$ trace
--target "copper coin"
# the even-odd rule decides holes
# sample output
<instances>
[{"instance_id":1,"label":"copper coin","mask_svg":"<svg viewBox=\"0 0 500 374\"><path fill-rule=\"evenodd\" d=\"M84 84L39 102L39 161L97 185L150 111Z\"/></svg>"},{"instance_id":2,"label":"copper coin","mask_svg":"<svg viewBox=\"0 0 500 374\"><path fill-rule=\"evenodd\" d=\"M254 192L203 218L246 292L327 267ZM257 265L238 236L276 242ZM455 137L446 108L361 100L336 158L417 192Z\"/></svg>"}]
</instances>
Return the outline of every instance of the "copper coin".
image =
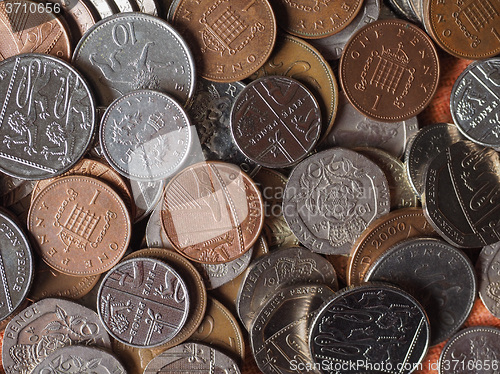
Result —
<instances>
[{"instance_id":1,"label":"copper coin","mask_svg":"<svg viewBox=\"0 0 500 374\"><path fill-rule=\"evenodd\" d=\"M406 208L404 209L399 209L384 216L373 222L364 232L353 245L350 256L347 273L347 285L358 285L362 283L365 275L372 263L386 251L391 247L401 241L409 238L420 237L437 236L436 232L427 221L421 208Z\"/></svg>"},{"instance_id":2,"label":"copper coin","mask_svg":"<svg viewBox=\"0 0 500 374\"><path fill-rule=\"evenodd\" d=\"M197 69L201 76L210 80L222 82L232 82L244 79L261 67L270 55L274 45L276 36L276 23L274 14L270 4L267 0L221 0L216 1L208 0L180 0L173 15L172 23L181 33L190 45L194 55L198 56Z\"/></svg>"},{"instance_id":3,"label":"copper coin","mask_svg":"<svg viewBox=\"0 0 500 374\"><path fill-rule=\"evenodd\" d=\"M255 183L237 166L221 162L212 162L208 161L189 166L175 176L168 184L164 193L162 209L162 218L163 226L169 240L178 252L196 262L217 264L230 261L242 255L252 247L262 230L264 217L262 197Z\"/></svg>"},{"instance_id":4,"label":"copper coin","mask_svg":"<svg viewBox=\"0 0 500 374\"><path fill-rule=\"evenodd\" d=\"M71 41L66 22L50 10L55 8L46 4L28 0L6 0L0 2L0 33L2 36L2 42L0 46L0 61L12 56L23 53L43 53L52 55L63 59L69 61L71 54Z\"/></svg>"},{"instance_id":5,"label":"copper coin","mask_svg":"<svg viewBox=\"0 0 500 374\"><path fill-rule=\"evenodd\" d=\"M39 193L33 202L28 215L28 228L38 245L39 252L45 262L55 269L68 275L85 276L103 273L115 265L123 256L128 246L131 236L131 228L130 215L124 202L114 190L102 181L84 176L70 176L57 179Z\"/></svg>"},{"instance_id":6,"label":"copper coin","mask_svg":"<svg viewBox=\"0 0 500 374\"><path fill-rule=\"evenodd\" d=\"M339 71L341 85L348 99L357 110L369 117L383 121L394 122L409 119L424 110L434 95L439 80L440 70L437 52L431 40L422 30L410 23L400 20L379 20L368 25L359 30L350 40L346 46L340 62Z\"/></svg>"},{"instance_id":7,"label":"copper coin","mask_svg":"<svg viewBox=\"0 0 500 374\"><path fill-rule=\"evenodd\" d=\"M189 297L186 285L181 276L169 265L161 261L149 258L135 258L120 263L107 273L101 285L98 295L98 313L110 335L122 343L138 347L152 347L161 345L169 341L181 330L188 316L189 306Z\"/></svg>"},{"instance_id":8,"label":"copper coin","mask_svg":"<svg viewBox=\"0 0 500 374\"><path fill-rule=\"evenodd\" d=\"M306 157L312 150L319 139L321 128L321 115L318 104L313 94L301 83L295 79L283 76L265 76L250 83L243 89L233 105L231 113L231 130L236 143L241 151L250 159L263 166L271 168L284 168L294 165Z\"/></svg>"},{"instance_id":9,"label":"copper coin","mask_svg":"<svg viewBox=\"0 0 500 374\"><path fill-rule=\"evenodd\" d=\"M472 59L482 59L495 56L500 53L500 2L496 0L480 0L449 2L434 0L424 0L423 16L426 30L440 47L448 53L459 58Z\"/></svg>"}]
</instances>

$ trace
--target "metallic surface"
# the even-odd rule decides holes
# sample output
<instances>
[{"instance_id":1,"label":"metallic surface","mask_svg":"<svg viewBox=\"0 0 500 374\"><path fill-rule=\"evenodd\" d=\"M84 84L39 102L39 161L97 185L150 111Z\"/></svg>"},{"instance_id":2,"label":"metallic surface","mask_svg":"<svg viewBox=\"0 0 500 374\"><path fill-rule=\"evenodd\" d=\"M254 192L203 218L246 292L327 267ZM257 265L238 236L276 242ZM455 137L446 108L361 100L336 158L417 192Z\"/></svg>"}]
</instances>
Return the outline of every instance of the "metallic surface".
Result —
<instances>
[{"instance_id":1,"label":"metallic surface","mask_svg":"<svg viewBox=\"0 0 500 374\"><path fill-rule=\"evenodd\" d=\"M476 269L478 280L478 288L479 296L485 306L491 314L500 319L500 275L498 265L500 262L500 241L491 245L483 247L476 262Z\"/></svg>"},{"instance_id":2,"label":"metallic surface","mask_svg":"<svg viewBox=\"0 0 500 374\"><path fill-rule=\"evenodd\" d=\"M87 0L54 0L50 3L60 4L63 11L62 13L68 24L71 35L72 45L75 45L85 32L99 20L97 13L91 2Z\"/></svg>"},{"instance_id":3,"label":"metallic surface","mask_svg":"<svg viewBox=\"0 0 500 374\"><path fill-rule=\"evenodd\" d=\"M155 181L145 182L130 180L130 187L136 208L136 214L134 218L134 222L137 222L143 219L153 211L160 201L165 183L164 181Z\"/></svg>"},{"instance_id":4,"label":"metallic surface","mask_svg":"<svg viewBox=\"0 0 500 374\"><path fill-rule=\"evenodd\" d=\"M169 240L163 228L161 217L161 206L157 205L156 209L154 209L149 218L146 226L145 237L146 247L151 248L156 248L175 249L171 242Z\"/></svg>"}]
</instances>

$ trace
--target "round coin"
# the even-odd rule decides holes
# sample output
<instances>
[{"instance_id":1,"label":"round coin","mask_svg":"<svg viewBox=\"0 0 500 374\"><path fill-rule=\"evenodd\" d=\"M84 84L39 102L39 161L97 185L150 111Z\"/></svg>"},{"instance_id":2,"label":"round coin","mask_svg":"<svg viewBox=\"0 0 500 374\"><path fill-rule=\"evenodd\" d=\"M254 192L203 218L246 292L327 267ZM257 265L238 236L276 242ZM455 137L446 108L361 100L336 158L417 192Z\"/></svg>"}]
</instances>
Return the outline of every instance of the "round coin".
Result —
<instances>
[{"instance_id":1,"label":"round coin","mask_svg":"<svg viewBox=\"0 0 500 374\"><path fill-rule=\"evenodd\" d=\"M122 343L138 347L152 347L161 345L172 339L182 328L187 318L189 310L189 296L185 282L173 268L165 263L151 258L135 258L120 263L107 273L101 284L98 295L98 313L110 335Z\"/></svg>"},{"instance_id":2,"label":"round coin","mask_svg":"<svg viewBox=\"0 0 500 374\"><path fill-rule=\"evenodd\" d=\"M85 32L99 20L97 12L93 7L90 1L84 0L53 0L52 4L58 4L62 7L64 17L68 23L71 34L73 45L75 45L81 38Z\"/></svg>"},{"instance_id":3,"label":"round coin","mask_svg":"<svg viewBox=\"0 0 500 374\"><path fill-rule=\"evenodd\" d=\"M115 191L102 181L84 176L68 176L57 179L39 193L32 203L28 216L28 229L37 243L39 252L43 260L53 268L65 274L77 276L87 276L100 274L110 269L123 257L131 238L131 225L129 212L123 201Z\"/></svg>"},{"instance_id":4,"label":"round coin","mask_svg":"<svg viewBox=\"0 0 500 374\"><path fill-rule=\"evenodd\" d=\"M148 90L139 90L125 94L111 103L101 121L100 136L101 148L106 159L112 167L127 178L145 181L155 181L164 179L174 174L188 155L192 140L191 127L190 121L184 109L174 99L167 95L159 92Z\"/></svg>"},{"instance_id":5,"label":"round coin","mask_svg":"<svg viewBox=\"0 0 500 374\"><path fill-rule=\"evenodd\" d=\"M338 147L321 152L309 157L294 168L286 185L283 201L283 215L291 230L303 245L315 252L326 254L348 254L352 245L370 223L379 217L389 212L390 206L390 194L387 180L382 170L365 156L350 150Z\"/></svg>"},{"instance_id":6,"label":"round coin","mask_svg":"<svg viewBox=\"0 0 500 374\"><path fill-rule=\"evenodd\" d=\"M321 113L317 102L313 95L305 86L295 79L283 76L265 76L250 83L245 87L235 101L231 114L231 128L234 139L240 150L250 159L263 166L273 168L282 168L291 166L303 159L311 152L319 139L321 128Z\"/></svg>"},{"instance_id":7,"label":"round coin","mask_svg":"<svg viewBox=\"0 0 500 374\"><path fill-rule=\"evenodd\" d=\"M422 30L410 23L400 20L380 20L367 25L355 33L346 46L340 62L339 74L342 87L348 99L357 110L369 117L382 121L391 122L402 121L415 116L424 110L432 98L437 88L440 72L437 52L430 38Z\"/></svg>"},{"instance_id":8,"label":"round coin","mask_svg":"<svg viewBox=\"0 0 500 374\"><path fill-rule=\"evenodd\" d=\"M84 154L91 144L95 128L95 105L89 88L78 71L63 60L47 55L29 53L12 57L0 62L0 99L3 104L0 114L0 170L10 175L23 179L38 180L61 174L70 169Z\"/></svg>"},{"instance_id":9,"label":"round coin","mask_svg":"<svg viewBox=\"0 0 500 374\"><path fill-rule=\"evenodd\" d=\"M480 253L476 263L476 268L478 279L478 286L479 296L485 306L495 317L500 318L500 275L497 264L500 263L500 242L484 247Z\"/></svg>"},{"instance_id":10,"label":"round coin","mask_svg":"<svg viewBox=\"0 0 500 374\"><path fill-rule=\"evenodd\" d=\"M161 199L165 183L163 180L146 182L130 180L130 187L135 204L136 209L136 213L134 218L134 222L138 222L150 214L158 204Z\"/></svg>"},{"instance_id":11,"label":"round coin","mask_svg":"<svg viewBox=\"0 0 500 374\"><path fill-rule=\"evenodd\" d=\"M259 236L262 229L264 216L262 197L256 185L240 168L235 165L220 162L208 161L189 166L171 179L164 192L162 211L162 220L165 233L175 249L188 258L196 262L216 264L231 261L241 256L252 247Z\"/></svg>"}]
</instances>

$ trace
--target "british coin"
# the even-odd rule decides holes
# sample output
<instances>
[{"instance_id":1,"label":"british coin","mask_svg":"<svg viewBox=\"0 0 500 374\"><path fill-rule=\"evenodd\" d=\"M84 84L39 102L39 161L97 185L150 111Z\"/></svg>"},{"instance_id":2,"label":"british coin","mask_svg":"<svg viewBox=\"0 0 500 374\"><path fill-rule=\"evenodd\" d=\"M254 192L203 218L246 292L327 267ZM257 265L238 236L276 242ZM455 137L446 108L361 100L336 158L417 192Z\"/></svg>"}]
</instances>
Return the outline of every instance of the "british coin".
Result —
<instances>
[{"instance_id":1,"label":"british coin","mask_svg":"<svg viewBox=\"0 0 500 374\"><path fill-rule=\"evenodd\" d=\"M174 247L167 237L162 225L161 216L161 205L156 205L158 206L154 209L149 218L146 226L145 237L146 247L151 248L158 248L175 249Z\"/></svg>"},{"instance_id":2,"label":"british coin","mask_svg":"<svg viewBox=\"0 0 500 374\"><path fill-rule=\"evenodd\" d=\"M289 373L293 363L300 363L313 369L307 371L312 374L318 374L322 371L316 370L309 349L309 331L311 323L319 308L333 297L335 293L325 285L296 285L276 292L267 302L257 316L250 330L250 342L257 365L264 374L271 374Z\"/></svg>"},{"instance_id":3,"label":"british coin","mask_svg":"<svg viewBox=\"0 0 500 374\"><path fill-rule=\"evenodd\" d=\"M390 283L399 287L409 293L417 299L426 311L431 327L430 345L435 345L447 339L459 330L471 312L475 300L477 287L474 269L471 262L463 252L443 241L438 239L422 238L413 238L399 243L380 256L370 267L364 278L366 282L381 281Z\"/></svg>"},{"instance_id":4,"label":"british coin","mask_svg":"<svg viewBox=\"0 0 500 374\"><path fill-rule=\"evenodd\" d=\"M158 374L166 372L212 372L217 373L221 372L236 374L240 374L240 370L235 360L213 347L199 343L185 343L170 349L153 358L144 371L144 374Z\"/></svg>"},{"instance_id":5,"label":"british coin","mask_svg":"<svg viewBox=\"0 0 500 374\"><path fill-rule=\"evenodd\" d=\"M98 313L110 335L122 343L138 347L153 347L161 345L167 342L177 335L186 321L189 310L189 294L184 281L174 268L161 261L150 258L134 258L120 263L107 273L100 287L98 297Z\"/></svg>"},{"instance_id":6,"label":"british coin","mask_svg":"<svg viewBox=\"0 0 500 374\"><path fill-rule=\"evenodd\" d=\"M24 180L19 178L13 177L3 173L0 173L0 197L2 198L21 185L27 181ZM5 204L1 204L4 205L5 207Z\"/></svg>"},{"instance_id":7,"label":"british coin","mask_svg":"<svg viewBox=\"0 0 500 374\"><path fill-rule=\"evenodd\" d=\"M44 261L53 268L68 275L85 276L100 274L112 268L123 256L129 244L131 237L131 228L130 215L124 202L114 190L102 181L84 176L69 176L58 178L38 194L33 202L28 215L28 229L38 245L38 251Z\"/></svg>"},{"instance_id":8,"label":"british coin","mask_svg":"<svg viewBox=\"0 0 500 374\"><path fill-rule=\"evenodd\" d=\"M346 46L340 62L339 73L341 84L347 98L357 110L370 117L381 121L392 122L403 121L415 116L424 110L432 98L437 88L440 74L440 70L437 52L430 38L422 30L410 23L400 20L378 20L364 27L354 34Z\"/></svg>"},{"instance_id":9,"label":"british coin","mask_svg":"<svg viewBox=\"0 0 500 374\"><path fill-rule=\"evenodd\" d=\"M297 80L306 86L314 96L318 102L321 112L322 122L320 138L319 142L321 142L332 128L337 112L339 91L337 81L330 65L325 59L313 46L301 39L281 32L276 42L273 52L266 63L249 78L256 79L264 76L277 75L286 76Z\"/></svg>"},{"instance_id":10,"label":"british coin","mask_svg":"<svg viewBox=\"0 0 500 374\"><path fill-rule=\"evenodd\" d=\"M495 317L499 318L500 314L500 274L498 266L499 262L500 241L499 242L483 247L476 262L476 268L478 280L478 286L479 296L485 306Z\"/></svg>"},{"instance_id":11,"label":"british coin","mask_svg":"<svg viewBox=\"0 0 500 374\"><path fill-rule=\"evenodd\" d=\"M439 123L426 126L421 129L411 138L405 153L405 169L411 186L419 198L423 192L425 180L425 172L428 165L439 153L443 151L452 144L462 139L460 133L455 125L444 123Z\"/></svg>"},{"instance_id":12,"label":"british coin","mask_svg":"<svg viewBox=\"0 0 500 374\"><path fill-rule=\"evenodd\" d=\"M500 240L500 225L499 214L500 210L499 197L495 192L500 186L500 180L497 172L500 168L499 154L490 148L485 148L469 141L458 141L434 158L427 169L425 185L422 201L424 213L432 226L445 240L458 247L475 248L493 244Z\"/></svg>"},{"instance_id":13,"label":"british coin","mask_svg":"<svg viewBox=\"0 0 500 374\"><path fill-rule=\"evenodd\" d=\"M38 363L54 351L65 346L83 344L91 346L97 346L110 349L111 345L109 336L95 312L76 303L61 299L47 298L34 303L23 310L9 322L5 330L2 351L2 363L7 374L26 374L31 373Z\"/></svg>"},{"instance_id":14,"label":"british coin","mask_svg":"<svg viewBox=\"0 0 500 374\"><path fill-rule=\"evenodd\" d=\"M172 26L159 18L142 13L135 12L126 14L118 14L102 20L93 26L79 42L75 49L72 60L75 67L82 71L94 89L100 105L108 106L112 101L129 92L140 89L150 89L170 94L182 104L186 103L194 93L195 83L194 61L191 53L184 40Z\"/></svg>"},{"instance_id":15,"label":"british coin","mask_svg":"<svg viewBox=\"0 0 500 374\"><path fill-rule=\"evenodd\" d=\"M213 161L208 161L189 166L172 178L165 189L162 208L162 218L163 226L169 240L178 252L196 262L216 264L230 261L239 257L251 248L259 236L262 229L264 216L262 197L255 183L236 165Z\"/></svg>"},{"instance_id":16,"label":"british coin","mask_svg":"<svg viewBox=\"0 0 500 374\"><path fill-rule=\"evenodd\" d=\"M0 293L0 321L6 319L17 311L25 300L33 281L34 273L34 264L33 254L29 240L19 224L13 219L9 213L0 210L0 274L2 286Z\"/></svg>"},{"instance_id":17,"label":"british coin","mask_svg":"<svg viewBox=\"0 0 500 374\"><path fill-rule=\"evenodd\" d=\"M372 263L386 251L397 243L410 238L419 237L433 237L438 236L432 227L427 221L421 208L407 208L403 209L399 209L383 216L373 222L363 233L353 245L350 254L350 259L347 271L347 285L360 285L364 280L367 271Z\"/></svg>"},{"instance_id":18,"label":"british coin","mask_svg":"<svg viewBox=\"0 0 500 374\"><path fill-rule=\"evenodd\" d=\"M19 54L30 53L43 53L58 57L68 61L71 56L71 41L70 36L66 22L60 17L52 11L53 7L47 7L44 3L39 8L39 3L31 0L5 0L0 3L0 32L3 37L0 49L0 61Z\"/></svg>"},{"instance_id":19,"label":"british coin","mask_svg":"<svg viewBox=\"0 0 500 374\"><path fill-rule=\"evenodd\" d=\"M379 148L398 158L402 156L409 140L418 130L418 121L416 116L403 121L393 122L383 122L369 118L355 109L346 97L344 92L339 92L339 107L335 121L335 125L324 140L320 144L320 148L327 148L338 146L347 148L362 147L372 147Z\"/></svg>"},{"instance_id":20,"label":"british coin","mask_svg":"<svg viewBox=\"0 0 500 374\"><path fill-rule=\"evenodd\" d=\"M387 180L383 172L377 165L361 154L347 149L337 147L316 154L301 162L292 172L287 183L283 200L283 214L291 230L302 244L313 251L324 254L348 254L353 244L369 224L379 217L389 212L390 206L390 194Z\"/></svg>"},{"instance_id":21,"label":"british coin","mask_svg":"<svg viewBox=\"0 0 500 374\"><path fill-rule=\"evenodd\" d=\"M396 287L386 285L369 284L346 289L338 293L318 313L312 323L309 340L314 362L328 368L338 362L345 363L342 373L385 372L397 367L400 374L411 373L423 359L428 349L430 334L429 322L423 308L412 296ZM323 374L329 373L329 369L322 369Z\"/></svg>"},{"instance_id":22,"label":"british coin","mask_svg":"<svg viewBox=\"0 0 500 374\"><path fill-rule=\"evenodd\" d=\"M108 0L104 1L100 0L89 0L92 4L98 13L101 19L104 19L114 14L118 13L118 10L116 6L113 2Z\"/></svg>"},{"instance_id":23,"label":"british coin","mask_svg":"<svg viewBox=\"0 0 500 374\"><path fill-rule=\"evenodd\" d=\"M154 16L160 16L160 18L164 18L164 15L159 13L159 5L157 1L155 0L135 0L138 8L140 12L148 14Z\"/></svg>"},{"instance_id":24,"label":"british coin","mask_svg":"<svg viewBox=\"0 0 500 374\"><path fill-rule=\"evenodd\" d=\"M276 22L273 10L268 0L232 0L230 6L226 0L214 2L210 0L180 0L173 8L172 23L181 33L189 43L194 55L198 57L197 66L197 71L203 77L210 80L220 82L234 82L248 77L265 63L274 46L276 35Z\"/></svg>"},{"instance_id":25,"label":"british coin","mask_svg":"<svg viewBox=\"0 0 500 374\"><path fill-rule=\"evenodd\" d=\"M388 2L392 9L398 14L400 18L407 19L415 24L419 24L420 20L415 12L415 8L412 5L411 0L389 0Z\"/></svg>"},{"instance_id":26,"label":"british coin","mask_svg":"<svg viewBox=\"0 0 500 374\"><path fill-rule=\"evenodd\" d=\"M498 364L498 358L500 354L500 346L499 342L500 330L497 328L489 326L473 326L462 330L450 339L446 344L441 352L439 359L439 374L464 374L473 372L476 373L494 373L495 368ZM485 363L490 366L495 365L490 369L482 365Z\"/></svg>"},{"instance_id":27,"label":"british coin","mask_svg":"<svg viewBox=\"0 0 500 374\"><path fill-rule=\"evenodd\" d=\"M11 207L13 206L21 201L27 197L29 197L33 190L36 185L35 181L24 180L20 185L13 189L11 191L0 198L1 203L3 207L7 207L10 210L15 210Z\"/></svg>"},{"instance_id":28,"label":"british coin","mask_svg":"<svg viewBox=\"0 0 500 374\"><path fill-rule=\"evenodd\" d=\"M314 283L323 284L336 291L339 286L334 268L325 258L302 247L291 247L274 251L252 262L241 283L236 305L238 316L247 330L249 330L258 313L273 293L288 286L306 283Z\"/></svg>"},{"instance_id":29,"label":"british coin","mask_svg":"<svg viewBox=\"0 0 500 374\"><path fill-rule=\"evenodd\" d=\"M103 153L109 164L122 175L130 179L145 181L153 181L165 179L175 173L188 155L192 140L191 124L186 112L173 98L165 94L150 90L138 90L125 94L111 103L101 121L100 136L100 142Z\"/></svg>"},{"instance_id":30,"label":"british coin","mask_svg":"<svg viewBox=\"0 0 500 374\"><path fill-rule=\"evenodd\" d=\"M62 13L68 24L70 33L71 33L72 45L74 46L87 30L96 23L99 19L97 12L91 2L86 0L55 0L51 3L60 5L63 11Z\"/></svg>"},{"instance_id":31,"label":"british coin","mask_svg":"<svg viewBox=\"0 0 500 374\"><path fill-rule=\"evenodd\" d=\"M163 180L157 181L142 182L140 181L130 180L130 187L135 204L136 210L136 214L134 218L134 223L143 219L153 211L161 199L165 183Z\"/></svg>"},{"instance_id":32,"label":"british coin","mask_svg":"<svg viewBox=\"0 0 500 374\"><path fill-rule=\"evenodd\" d=\"M111 0L114 2L118 9L120 13L129 12L133 12L138 10L138 7L135 1L129 0Z\"/></svg>"},{"instance_id":33,"label":"british coin","mask_svg":"<svg viewBox=\"0 0 500 374\"><path fill-rule=\"evenodd\" d=\"M343 50L345 45L352 35L360 28L378 19L381 5L381 0L366 0L363 4L361 9L354 19L342 30L333 35L317 39L311 39L309 42L322 53L325 59L330 60L340 59Z\"/></svg>"},{"instance_id":34,"label":"british coin","mask_svg":"<svg viewBox=\"0 0 500 374\"><path fill-rule=\"evenodd\" d=\"M0 169L7 174L23 179L38 180L61 174L70 169L84 154L91 143L95 128L94 101L89 88L78 71L64 61L48 55L36 54L22 54L5 60L0 63L0 97L3 103L0 119L1 128L0 133Z\"/></svg>"},{"instance_id":35,"label":"british coin","mask_svg":"<svg viewBox=\"0 0 500 374\"><path fill-rule=\"evenodd\" d=\"M242 153L255 162L263 166L273 168L283 168L291 166L303 159L311 152L319 139L321 128L321 115L318 103L311 92L297 80L283 76L265 76L249 83L242 91L235 101L231 113L231 130L235 141Z\"/></svg>"},{"instance_id":36,"label":"british coin","mask_svg":"<svg viewBox=\"0 0 500 374\"><path fill-rule=\"evenodd\" d=\"M451 93L450 102L450 108L453 120L460 132L467 138L479 144L495 148L500 148L500 117L499 113L500 99L500 58L491 58L486 60L474 62L468 65L456 80ZM498 7L500 13L500 3Z\"/></svg>"},{"instance_id":37,"label":"british coin","mask_svg":"<svg viewBox=\"0 0 500 374\"><path fill-rule=\"evenodd\" d=\"M347 283L347 270L350 259L349 255L327 255L326 257L328 261L332 264L335 270L338 279L340 284L342 284L346 285Z\"/></svg>"},{"instance_id":38,"label":"british coin","mask_svg":"<svg viewBox=\"0 0 500 374\"><path fill-rule=\"evenodd\" d=\"M221 161L236 164L246 173L252 177L258 170L261 167L242 153L237 146L231 133L230 122L231 109L239 93L244 89L245 85L240 82L224 83L212 82L202 78L197 81L197 89L188 110L188 114L197 131L200 143L206 160Z\"/></svg>"}]
</instances>

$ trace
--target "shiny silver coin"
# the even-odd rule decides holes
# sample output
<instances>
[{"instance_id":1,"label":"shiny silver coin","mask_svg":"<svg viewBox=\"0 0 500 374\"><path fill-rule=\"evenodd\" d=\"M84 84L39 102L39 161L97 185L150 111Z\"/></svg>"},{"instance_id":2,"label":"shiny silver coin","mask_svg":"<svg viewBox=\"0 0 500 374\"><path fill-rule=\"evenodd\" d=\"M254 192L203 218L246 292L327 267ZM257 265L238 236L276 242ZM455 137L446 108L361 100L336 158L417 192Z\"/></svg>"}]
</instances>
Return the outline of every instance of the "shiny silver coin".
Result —
<instances>
[{"instance_id":1,"label":"shiny silver coin","mask_svg":"<svg viewBox=\"0 0 500 374\"><path fill-rule=\"evenodd\" d=\"M250 330L251 347L258 367L265 374L289 374L294 365L298 368L299 364L313 369L306 371L310 374L320 374L319 370L314 369L314 364L309 348L309 330L313 319L321 306L334 297L335 293L329 288L323 285L296 285L277 291L267 302L257 316Z\"/></svg>"},{"instance_id":2,"label":"shiny silver coin","mask_svg":"<svg viewBox=\"0 0 500 374\"><path fill-rule=\"evenodd\" d=\"M116 6L112 1L106 0L89 0L93 7L95 8L101 19L104 19L115 14L119 12L118 8Z\"/></svg>"},{"instance_id":3,"label":"shiny silver coin","mask_svg":"<svg viewBox=\"0 0 500 374\"><path fill-rule=\"evenodd\" d=\"M468 257L461 251L441 240L428 238L415 238L395 245L377 259L370 267L365 277L365 282L376 281L383 281L396 285L416 298L424 308L429 318L431 329L431 337L430 344L435 345L447 339L460 328L468 317L474 304L477 289L475 271Z\"/></svg>"},{"instance_id":4,"label":"shiny silver coin","mask_svg":"<svg viewBox=\"0 0 500 374\"><path fill-rule=\"evenodd\" d=\"M157 17L142 13L116 14L99 22L91 28L79 42L75 49L72 61L75 66L84 73L97 95L99 104L106 106L119 97L134 90L149 89L171 94L182 104L186 103L194 93L195 85L195 69L193 56L184 40L180 35L171 25Z\"/></svg>"},{"instance_id":5,"label":"shiny silver coin","mask_svg":"<svg viewBox=\"0 0 500 374\"><path fill-rule=\"evenodd\" d=\"M409 182L415 192L419 198L423 192L425 180L425 172L429 163L441 152L451 145L463 138L455 125L444 123L439 123L426 126L419 130L410 140L406 149L405 156L405 168Z\"/></svg>"},{"instance_id":6,"label":"shiny silver coin","mask_svg":"<svg viewBox=\"0 0 500 374\"><path fill-rule=\"evenodd\" d=\"M134 200L136 207L136 215L133 222L137 222L143 219L151 213L155 208L158 204L161 198L164 185L164 181L156 181L144 182L140 181L130 180L130 187Z\"/></svg>"},{"instance_id":7,"label":"shiny silver coin","mask_svg":"<svg viewBox=\"0 0 500 374\"><path fill-rule=\"evenodd\" d=\"M93 347L89 347L82 345L77 346L68 346L59 348L44 358L36 367L32 372L33 374L64 373L99 374L125 374L128 372L116 357L104 350Z\"/></svg>"},{"instance_id":8,"label":"shiny silver coin","mask_svg":"<svg viewBox=\"0 0 500 374\"><path fill-rule=\"evenodd\" d=\"M164 179L174 174L188 155L192 140L190 120L182 107L168 95L150 90L139 90L127 94L115 100L108 108L101 122L100 137L101 148L108 163L121 174L130 179L145 181L155 181Z\"/></svg>"},{"instance_id":9,"label":"shiny silver coin","mask_svg":"<svg viewBox=\"0 0 500 374\"><path fill-rule=\"evenodd\" d=\"M62 60L49 55L35 54L22 54L6 59L0 63L0 99L3 104L0 113L0 170L12 176L23 179L38 180L59 175L70 169L86 152L92 141L95 129L95 107L93 97L88 86L78 71Z\"/></svg>"},{"instance_id":10,"label":"shiny silver coin","mask_svg":"<svg viewBox=\"0 0 500 374\"><path fill-rule=\"evenodd\" d=\"M295 167L289 177L285 190L283 200L283 215L291 230L303 245L315 252L326 254L349 254L351 247L355 241L370 223L390 210L390 194L387 180L382 170L365 156L353 151L343 148L337 147L316 154L307 158Z\"/></svg>"},{"instance_id":11,"label":"shiny silver coin","mask_svg":"<svg viewBox=\"0 0 500 374\"><path fill-rule=\"evenodd\" d=\"M159 5L157 1L155 0L135 0L137 6L140 12L148 14L154 16L159 16ZM163 17L163 15L160 16Z\"/></svg>"},{"instance_id":12,"label":"shiny silver coin","mask_svg":"<svg viewBox=\"0 0 500 374\"><path fill-rule=\"evenodd\" d=\"M137 4L136 4L130 0L112 0L116 5L120 13L129 12L133 12L138 10L138 8Z\"/></svg>"},{"instance_id":13,"label":"shiny silver coin","mask_svg":"<svg viewBox=\"0 0 500 374\"><path fill-rule=\"evenodd\" d=\"M423 308L412 296L400 289L389 285L369 284L341 290L319 312L312 323L309 336L310 348L314 362L320 366L322 373L340 372L344 374L375 373L395 373L404 374L411 373L423 359L428 349L430 333L429 323Z\"/></svg>"},{"instance_id":14,"label":"shiny silver coin","mask_svg":"<svg viewBox=\"0 0 500 374\"><path fill-rule=\"evenodd\" d=\"M273 293L281 289L295 284L314 283L323 284L334 290L338 288L337 277L333 265L322 256L314 253L307 249L299 247L291 247L274 251L252 262L246 272L241 283L236 304L238 315L244 326L249 330L258 313Z\"/></svg>"},{"instance_id":15,"label":"shiny silver coin","mask_svg":"<svg viewBox=\"0 0 500 374\"><path fill-rule=\"evenodd\" d=\"M450 109L454 122L465 137L481 145L500 148L500 58L491 58L486 60L476 61L470 64L466 68L457 79L453 87L450 98Z\"/></svg>"},{"instance_id":16,"label":"shiny silver coin","mask_svg":"<svg viewBox=\"0 0 500 374\"><path fill-rule=\"evenodd\" d=\"M185 343L167 350L153 358L144 370L144 374L179 373L221 373L240 374L240 370L235 360L231 358L217 349L207 345L199 343Z\"/></svg>"},{"instance_id":17,"label":"shiny silver coin","mask_svg":"<svg viewBox=\"0 0 500 374\"><path fill-rule=\"evenodd\" d=\"M482 249L476 262L476 268L478 279L478 286L479 296L485 306L495 317L500 318L500 272L498 266L500 263L500 242L487 246Z\"/></svg>"}]
</instances>

